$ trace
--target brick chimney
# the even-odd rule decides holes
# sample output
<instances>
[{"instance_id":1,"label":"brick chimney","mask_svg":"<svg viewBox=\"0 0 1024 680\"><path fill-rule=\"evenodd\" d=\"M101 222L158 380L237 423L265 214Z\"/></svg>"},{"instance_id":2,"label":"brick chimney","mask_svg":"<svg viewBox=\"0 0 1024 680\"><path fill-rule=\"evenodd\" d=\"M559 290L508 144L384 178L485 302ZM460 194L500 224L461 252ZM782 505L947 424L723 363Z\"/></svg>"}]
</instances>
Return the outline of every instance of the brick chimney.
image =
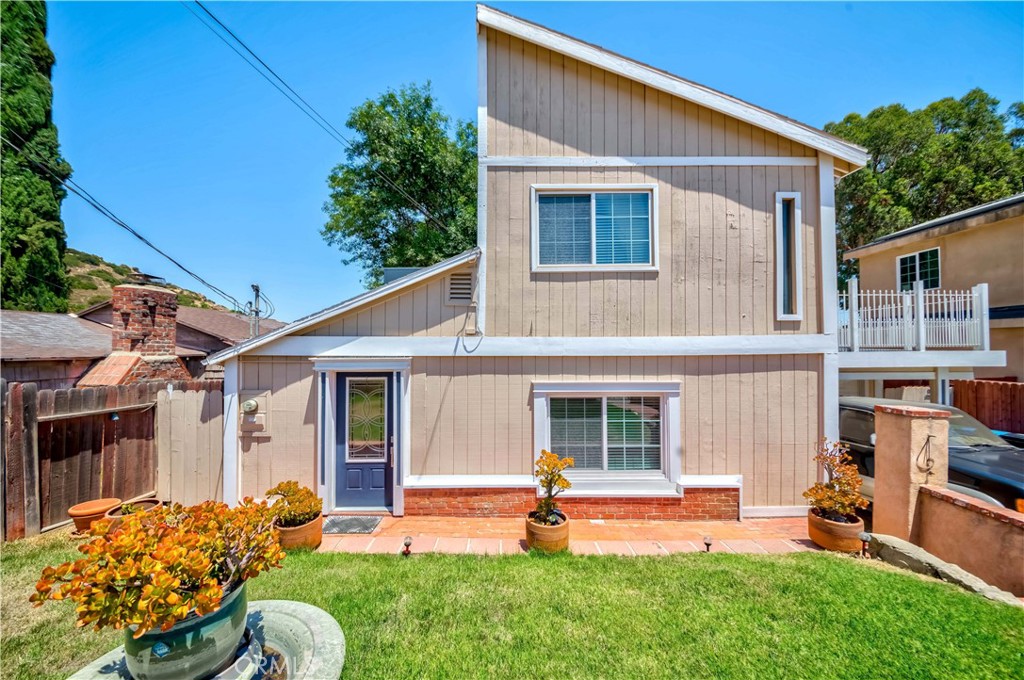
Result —
<instances>
[{"instance_id":1,"label":"brick chimney","mask_svg":"<svg viewBox=\"0 0 1024 680\"><path fill-rule=\"evenodd\" d=\"M113 328L112 349L116 352L135 352L144 356L175 355L177 301L175 293L155 286L133 285L121 285L113 289Z\"/></svg>"}]
</instances>

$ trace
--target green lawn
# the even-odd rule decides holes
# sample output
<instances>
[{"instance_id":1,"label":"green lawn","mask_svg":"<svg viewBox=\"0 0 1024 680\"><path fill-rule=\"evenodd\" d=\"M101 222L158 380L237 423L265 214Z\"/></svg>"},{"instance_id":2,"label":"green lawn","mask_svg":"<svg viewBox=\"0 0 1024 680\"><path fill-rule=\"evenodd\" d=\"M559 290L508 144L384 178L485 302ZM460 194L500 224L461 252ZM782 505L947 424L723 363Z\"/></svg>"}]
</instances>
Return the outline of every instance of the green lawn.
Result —
<instances>
[{"instance_id":1,"label":"green lawn","mask_svg":"<svg viewBox=\"0 0 1024 680\"><path fill-rule=\"evenodd\" d=\"M326 609L340 621L349 642L344 678L908 678L1024 678L1024 610L995 604L951 586L844 557L809 553L778 556L695 554L651 558L514 556L491 558L426 554L407 559L394 556L293 553L286 560L286 568L253 580L249 597L303 600ZM41 566L75 555L65 533L5 545L2 550L2 674L4 678L61 678L117 643L117 633L74 630L70 605L54 602L33 611L25 601Z\"/></svg>"}]
</instances>

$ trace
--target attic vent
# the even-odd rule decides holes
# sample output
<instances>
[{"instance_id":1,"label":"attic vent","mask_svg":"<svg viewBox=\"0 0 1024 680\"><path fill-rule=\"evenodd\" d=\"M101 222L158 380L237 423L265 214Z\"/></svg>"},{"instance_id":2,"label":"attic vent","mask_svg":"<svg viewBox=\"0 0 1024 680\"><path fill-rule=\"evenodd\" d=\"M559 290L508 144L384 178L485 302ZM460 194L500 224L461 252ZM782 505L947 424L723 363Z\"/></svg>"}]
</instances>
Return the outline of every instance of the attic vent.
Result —
<instances>
[{"instance_id":1,"label":"attic vent","mask_svg":"<svg viewBox=\"0 0 1024 680\"><path fill-rule=\"evenodd\" d=\"M451 274L448 278L447 303L453 305L470 305L473 301L473 272L468 271L466 272L458 272Z\"/></svg>"}]
</instances>

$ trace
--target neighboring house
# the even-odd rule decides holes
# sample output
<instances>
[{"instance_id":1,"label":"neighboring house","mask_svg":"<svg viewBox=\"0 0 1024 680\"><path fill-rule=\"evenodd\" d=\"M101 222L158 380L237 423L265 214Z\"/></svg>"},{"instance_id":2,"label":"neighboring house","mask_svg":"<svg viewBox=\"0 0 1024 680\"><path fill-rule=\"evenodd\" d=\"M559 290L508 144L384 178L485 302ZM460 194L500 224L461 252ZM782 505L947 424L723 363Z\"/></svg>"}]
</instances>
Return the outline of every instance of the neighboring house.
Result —
<instances>
[{"instance_id":1,"label":"neighboring house","mask_svg":"<svg viewBox=\"0 0 1024 680\"><path fill-rule=\"evenodd\" d=\"M968 291L980 283L988 283L990 341L992 349L1006 351L1006 367L981 367L974 371L976 377L1024 380L1024 229L1024 194L1019 194L916 225L880 238L846 253L846 259L858 259L860 271L858 281L861 290L880 289L912 290L915 282L920 281L924 290L948 289Z\"/></svg>"},{"instance_id":2,"label":"neighboring house","mask_svg":"<svg viewBox=\"0 0 1024 680\"><path fill-rule=\"evenodd\" d=\"M479 135L479 247L216 354L207 363L225 365L224 499L262 495L277 482L292 478L319 491L328 511L389 510L395 514L522 515L537 501L533 462L542 448L576 458L564 506L576 517L691 519L806 514L802 492L818 479L813 452L821 437L838 438L839 372L890 369L907 356L930 372L1002 361L1002 353L964 347L953 351L840 351L835 265L834 182L868 162L865 150L793 120L482 5L478 9Z\"/></svg>"},{"instance_id":3,"label":"neighboring house","mask_svg":"<svg viewBox=\"0 0 1024 680\"><path fill-rule=\"evenodd\" d=\"M212 372L203 366L202 359L212 353L234 345L250 337L248 317L226 311L177 307L174 293L160 287L127 285L114 288L114 299L74 315L0 310L0 355L3 377L9 381L34 382L42 389L58 389L79 386L118 384L149 378L187 379L194 377L220 377L219 366ZM266 332L282 326L281 322L264 318L260 330ZM162 365L162 371L151 372L147 368Z\"/></svg>"}]
</instances>

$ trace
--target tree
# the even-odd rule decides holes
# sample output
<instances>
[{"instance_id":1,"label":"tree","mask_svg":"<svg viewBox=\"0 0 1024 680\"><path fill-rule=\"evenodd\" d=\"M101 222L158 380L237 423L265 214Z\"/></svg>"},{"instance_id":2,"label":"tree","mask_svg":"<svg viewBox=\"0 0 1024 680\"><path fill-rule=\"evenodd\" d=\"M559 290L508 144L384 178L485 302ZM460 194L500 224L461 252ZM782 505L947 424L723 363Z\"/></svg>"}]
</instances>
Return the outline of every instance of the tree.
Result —
<instances>
[{"instance_id":1,"label":"tree","mask_svg":"<svg viewBox=\"0 0 1024 680\"><path fill-rule=\"evenodd\" d=\"M3 143L0 158L2 201L0 205L0 296L3 308L55 312L67 312L69 288L63 262L67 237L59 210L66 192L60 182L71 175L70 165L60 156L57 129L52 120L52 97L51 72L55 60L46 40L47 13L44 2L4 2L0 32L2 36L0 79L0 117L4 139L18 146L39 163L51 169L56 178L40 168L7 143Z\"/></svg>"},{"instance_id":2,"label":"tree","mask_svg":"<svg viewBox=\"0 0 1024 680\"><path fill-rule=\"evenodd\" d=\"M380 285L384 266L427 266L473 247L476 242L476 127L462 120L454 122L437 107L428 83L424 86L411 85L387 92L354 108L346 124L356 134L346 155L347 161L335 167L328 178L331 194L324 207L328 220L321 233L328 243L339 246L349 256L344 263L360 262L366 270L367 284Z\"/></svg>"},{"instance_id":3,"label":"tree","mask_svg":"<svg viewBox=\"0 0 1024 680\"><path fill-rule=\"evenodd\" d=\"M867 166L839 182L836 194L838 251L841 284L856 273L856 265L842 262L842 253L894 231L1024 191L1024 105L1014 102L1004 114L999 113L999 100L976 88L959 99L945 98L913 112L898 104L879 107L865 116L852 112L840 122L827 124L825 130L867 148L871 157Z\"/></svg>"}]
</instances>

